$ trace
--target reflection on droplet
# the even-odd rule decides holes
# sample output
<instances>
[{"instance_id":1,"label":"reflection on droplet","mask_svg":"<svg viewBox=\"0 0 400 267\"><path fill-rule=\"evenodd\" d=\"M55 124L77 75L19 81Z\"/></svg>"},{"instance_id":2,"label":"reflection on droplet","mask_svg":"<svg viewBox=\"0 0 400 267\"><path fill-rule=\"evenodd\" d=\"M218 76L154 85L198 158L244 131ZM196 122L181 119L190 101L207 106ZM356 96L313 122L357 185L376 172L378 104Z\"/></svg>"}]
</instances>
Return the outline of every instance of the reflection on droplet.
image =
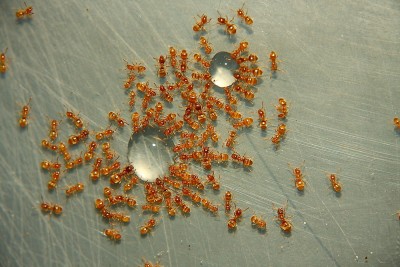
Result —
<instances>
[{"instance_id":1,"label":"reflection on droplet","mask_svg":"<svg viewBox=\"0 0 400 267\"><path fill-rule=\"evenodd\" d=\"M168 144L162 140L157 129L148 128L146 131L138 133L132 135L128 145L128 160L134 167L137 175L142 181L154 182L157 177L165 175L168 171L168 167L172 160L172 155L169 153Z\"/></svg>"},{"instance_id":2,"label":"reflection on droplet","mask_svg":"<svg viewBox=\"0 0 400 267\"><path fill-rule=\"evenodd\" d=\"M233 72L237 70L239 66L235 60L231 57L230 53L222 51L217 53L213 58L209 70L212 78L211 79L214 84L219 87L226 87L232 85L236 80L234 76L233 77Z\"/></svg>"}]
</instances>

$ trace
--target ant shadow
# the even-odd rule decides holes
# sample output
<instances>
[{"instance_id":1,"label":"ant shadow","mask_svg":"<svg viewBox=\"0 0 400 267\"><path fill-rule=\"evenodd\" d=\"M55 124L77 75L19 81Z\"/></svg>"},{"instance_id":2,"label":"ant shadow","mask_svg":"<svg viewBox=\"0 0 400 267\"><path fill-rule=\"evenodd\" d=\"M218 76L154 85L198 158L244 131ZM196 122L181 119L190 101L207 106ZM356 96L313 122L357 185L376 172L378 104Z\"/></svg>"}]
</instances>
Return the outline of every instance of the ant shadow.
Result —
<instances>
[{"instance_id":1,"label":"ant shadow","mask_svg":"<svg viewBox=\"0 0 400 267\"><path fill-rule=\"evenodd\" d=\"M218 33L222 35L230 37L228 39L231 44L235 44L237 42L237 38L236 35L233 35L226 32L226 30L220 29L219 28Z\"/></svg>"},{"instance_id":2,"label":"ant shadow","mask_svg":"<svg viewBox=\"0 0 400 267\"><path fill-rule=\"evenodd\" d=\"M292 233L290 232L285 231L281 231L281 233L284 237L288 238L291 237Z\"/></svg>"},{"instance_id":3,"label":"ant shadow","mask_svg":"<svg viewBox=\"0 0 400 267\"><path fill-rule=\"evenodd\" d=\"M395 125L394 131L397 136L400 136L400 128L397 128Z\"/></svg>"},{"instance_id":4,"label":"ant shadow","mask_svg":"<svg viewBox=\"0 0 400 267\"><path fill-rule=\"evenodd\" d=\"M246 24L242 22L239 23L240 27L241 27L245 29L247 34L253 34L254 32L251 26L249 26Z\"/></svg>"},{"instance_id":5,"label":"ant shadow","mask_svg":"<svg viewBox=\"0 0 400 267\"><path fill-rule=\"evenodd\" d=\"M297 191L297 195L301 197L303 197L305 194L304 190L295 190Z\"/></svg>"},{"instance_id":6,"label":"ant shadow","mask_svg":"<svg viewBox=\"0 0 400 267\"><path fill-rule=\"evenodd\" d=\"M338 198L340 198L342 195L342 193L340 192L335 192L335 196Z\"/></svg>"},{"instance_id":7,"label":"ant shadow","mask_svg":"<svg viewBox=\"0 0 400 267\"><path fill-rule=\"evenodd\" d=\"M27 23L28 24L32 24L32 19L31 17L27 17L22 19L18 19L17 18L16 23L20 25Z\"/></svg>"}]
</instances>

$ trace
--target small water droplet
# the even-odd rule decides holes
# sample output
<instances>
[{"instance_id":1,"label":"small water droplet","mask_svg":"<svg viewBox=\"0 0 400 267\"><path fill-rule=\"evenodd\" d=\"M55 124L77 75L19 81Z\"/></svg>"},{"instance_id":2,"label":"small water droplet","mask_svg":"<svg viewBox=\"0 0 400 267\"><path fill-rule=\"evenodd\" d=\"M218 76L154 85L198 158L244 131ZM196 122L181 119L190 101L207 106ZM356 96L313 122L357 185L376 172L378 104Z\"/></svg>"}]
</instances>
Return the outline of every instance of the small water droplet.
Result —
<instances>
[{"instance_id":1,"label":"small water droplet","mask_svg":"<svg viewBox=\"0 0 400 267\"><path fill-rule=\"evenodd\" d=\"M133 134L130 139L128 145L128 160L134 167L137 175L142 181L154 182L156 178L167 173L169 164L173 161L172 156L169 149L169 145L168 141L163 141L162 137L158 129L148 128L145 131Z\"/></svg>"},{"instance_id":2,"label":"small water droplet","mask_svg":"<svg viewBox=\"0 0 400 267\"><path fill-rule=\"evenodd\" d=\"M230 53L222 51L215 54L211 62L211 65L209 69L211 75L211 79L214 84L219 87L226 87L232 85L236 80L234 76L233 77L233 72L237 70L239 66L235 60L231 57Z\"/></svg>"}]
</instances>

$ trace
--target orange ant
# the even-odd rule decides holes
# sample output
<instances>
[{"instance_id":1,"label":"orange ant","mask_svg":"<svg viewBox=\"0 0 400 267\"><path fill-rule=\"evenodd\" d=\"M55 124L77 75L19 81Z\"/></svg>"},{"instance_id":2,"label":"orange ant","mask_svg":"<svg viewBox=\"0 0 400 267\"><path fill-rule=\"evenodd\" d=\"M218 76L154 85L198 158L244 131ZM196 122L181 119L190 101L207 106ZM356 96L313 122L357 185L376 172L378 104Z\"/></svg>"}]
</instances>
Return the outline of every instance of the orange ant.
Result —
<instances>
[{"instance_id":1,"label":"orange ant","mask_svg":"<svg viewBox=\"0 0 400 267\"><path fill-rule=\"evenodd\" d=\"M232 23L231 22L235 18L231 18L233 19L229 21L228 17L223 18L220 13L220 16L217 20L219 25L225 25L225 30L228 34L232 35L236 34L237 29L235 25Z\"/></svg>"},{"instance_id":2,"label":"orange ant","mask_svg":"<svg viewBox=\"0 0 400 267\"><path fill-rule=\"evenodd\" d=\"M171 103L172 101L173 103L173 98L172 96L166 89L163 85L160 85L159 88L161 97L166 101Z\"/></svg>"},{"instance_id":3,"label":"orange ant","mask_svg":"<svg viewBox=\"0 0 400 267\"><path fill-rule=\"evenodd\" d=\"M242 120L235 123L233 125L234 128L237 129L244 127L251 127L253 122L253 119L251 117L247 117Z\"/></svg>"},{"instance_id":4,"label":"orange ant","mask_svg":"<svg viewBox=\"0 0 400 267\"><path fill-rule=\"evenodd\" d=\"M56 152L58 150L58 146L50 143L48 140L43 139L41 142L42 147L45 148L46 148L54 152Z\"/></svg>"},{"instance_id":5,"label":"orange ant","mask_svg":"<svg viewBox=\"0 0 400 267\"><path fill-rule=\"evenodd\" d=\"M285 206L281 208L275 208L273 205L273 210L275 210L277 211L277 215L276 217L280 222L280 227L283 231L288 233L291 232L292 228L292 224L290 222L286 217L286 215L287 201L285 205Z\"/></svg>"},{"instance_id":6,"label":"orange ant","mask_svg":"<svg viewBox=\"0 0 400 267\"><path fill-rule=\"evenodd\" d=\"M160 206L156 205L149 205L145 204L147 205L142 205L142 210L145 211L150 211L154 213L159 213L160 209Z\"/></svg>"},{"instance_id":7,"label":"orange ant","mask_svg":"<svg viewBox=\"0 0 400 267\"><path fill-rule=\"evenodd\" d=\"M119 113L117 113L110 111L112 112L109 112L108 116L110 121L114 121L117 122L117 123L119 127L123 127L128 123L122 118L121 118Z\"/></svg>"},{"instance_id":8,"label":"orange ant","mask_svg":"<svg viewBox=\"0 0 400 267\"><path fill-rule=\"evenodd\" d=\"M58 162L51 162L46 160L41 162L41 167L46 170L54 169L55 170L59 170L61 168L61 164L57 161Z\"/></svg>"},{"instance_id":9,"label":"orange ant","mask_svg":"<svg viewBox=\"0 0 400 267\"><path fill-rule=\"evenodd\" d=\"M234 212L234 213L233 217L230 218L227 223L228 229L232 230L236 228L238 222L242 217L243 212L247 210L249 208L247 208L244 210L237 208Z\"/></svg>"},{"instance_id":10,"label":"orange ant","mask_svg":"<svg viewBox=\"0 0 400 267\"><path fill-rule=\"evenodd\" d=\"M282 123L283 124L279 124L276 130L274 135L271 139L271 141L274 145L278 146L280 144L281 140L285 138L285 135L287 131L286 129L286 125Z\"/></svg>"},{"instance_id":11,"label":"orange ant","mask_svg":"<svg viewBox=\"0 0 400 267\"><path fill-rule=\"evenodd\" d=\"M115 131L111 129L109 127L103 131L99 132L97 132L95 136L96 140L100 141L104 139L105 138L111 138L113 135Z\"/></svg>"},{"instance_id":12,"label":"orange ant","mask_svg":"<svg viewBox=\"0 0 400 267\"><path fill-rule=\"evenodd\" d=\"M158 60L157 59L159 66L158 72L157 72L159 77L162 78L166 77L167 74L165 66L166 58L162 55L161 54Z\"/></svg>"},{"instance_id":13,"label":"orange ant","mask_svg":"<svg viewBox=\"0 0 400 267\"><path fill-rule=\"evenodd\" d=\"M118 241L120 241L122 237L122 236L118 230L114 229L105 229L103 232L103 234L111 240Z\"/></svg>"},{"instance_id":14,"label":"orange ant","mask_svg":"<svg viewBox=\"0 0 400 267\"><path fill-rule=\"evenodd\" d=\"M253 23L253 19L246 14L248 13L243 10L244 4L244 2L241 8L237 10L237 15L248 25L254 24Z\"/></svg>"},{"instance_id":15,"label":"orange ant","mask_svg":"<svg viewBox=\"0 0 400 267\"><path fill-rule=\"evenodd\" d=\"M151 218L146 224L140 227L140 234L142 235L146 235L155 227L157 222L156 221L154 218Z\"/></svg>"},{"instance_id":16,"label":"orange ant","mask_svg":"<svg viewBox=\"0 0 400 267\"><path fill-rule=\"evenodd\" d=\"M181 198L181 197L177 195L174 197L174 201L177 206L179 206L182 212L182 213L187 214L189 214L191 210L190 207L187 206Z\"/></svg>"},{"instance_id":17,"label":"orange ant","mask_svg":"<svg viewBox=\"0 0 400 267\"><path fill-rule=\"evenodd\" d=\"M0 54L0 73L5 73L7 70L7 62L6 62L7 60L5 55L8 49L7 47L5 50L5 51Z\"/></svg>"},{"instance_id":18,"label":"orange ant","mask_svg":"<svg viewBox=\"0 0 400 267\"><path fill-rule=\"evenodd\" d=\"M400 119L397 117L396 116L393 120L394 126L398 129L400 129Z\"/></svg>"},{"instance_id":19,"label":"orange ant","mask_svg":"<svg viewBox=\"0 0 400 267\"><path fill-rule=\"evenodd\" d=\"M40 205L42 212L51 213L56 215L60 215L62 213L63 209L60 205L57 204L53 204L55 205L46 202L42 202Z\"/></svg>"},{"instance_id":20,"label":"orange ant","mask_svg":"<svg viewBox=\"0 0 400 267\"><path fill-rule=\"evenodd\" d=\"M72 112L71 111L67 111L66 114L67 118L71 119L74 123L77 128L81 128L83 127L83 123L80 117L79 117Z\"/></svg>"},{"instance_id":21,"label":"orange ant","mask_svg":"<svg viewBox=\"0 0 400 267\"><path fill-rule=\"evenodd\" d=\"M264 220L260 217L256 215L253 215L250 219L251 222L253 226L255 226L260 230L266 230L267 224L265 220Z\"/></svg>"},{"instance_id":22,"label":"orange ant","mask_svg":"<svg viewBox=\"0 0 400 267\"><path fill-rule=\"evenodd\" d=\"M211 17L209 20L207 16L207 15L204 14L200 17L199 15L200 20L198 22L197 20L194 26L193 25L193 30L194 32L205 31L205 30L204 26L211 21Z\"/></svg>"},{"instance_id":23,"label":"orange ant","mask_svg":"<svg viewBox=\"0 0 400 267\"><path fill-rule=\"evenodd\" d=\"M66 193L67 197L68 197L75 193L82 192L84 189L84 184L80 183L77 183L77 184L70 187L66 189Z\"/></svg>"},{"instance_id":24,"label":"orange ant","mask_svg":"<svg viewBox=\"0 0 400 267\"><path fill-rule=\"evenodd\" d=\"M68 140L69 145L75 145L82 141L87 139L89 135L89 131L85 129L84 129L77 135L71 135Z\"/></svg>"},{"instance_id":25,"label":"orange ant","mask_svg":"<svg viewBox=\"0 0 400 267\"><path fill-rule=\"evenodd\" d=\"M258 109L259 121L260 122L259 125L262 130L266 130L268 125L267 126L267 121L265 113L265 109L263 105L263 102L262 104L262 108Z\"/></svg>"},{"instance_id":26,"label":"orange ant","mask_svg":"<svg viewBox=\"0 0 400 267\"><path fill-rule=\"evenodd\" d=\"M233 148L234 144L235 146L236 141L235 141L237 134L237 132L235 131L231 131L230 130L229 135L226 141L225 142L225 146L229 148Z\"/></svg>"},{"instance_id":27,"label":"orange ant","mask_svg":"<svg viewBox=\"0 0 400 267\"><path fill-rule=\"evenodd\" d=\"M295 186L299 191L303 191L306 183L303 178L304 176L301 170L301 167L297 167L293 168L292 172L295 178L294 180L295 182ZM290 166L292 165L288 164L290 168ZM303 163L302 166L304 163L303 161Z\"/></svg>"},{"instance_id":28,"label":"orange ant","mask_svg":"<svg viewBox=\"0 0 400 267\"><path fill-rule=\"evenodd\" d=\"M16 13L16 15L17 19L21 19L25 17L30 18L31 15L35 13L32 12L33 10L32 6L29 6L29 8L25 2L24 3L26 8L25 10L23 9L19 9Z\"/></svg>"},{"instance_id":29,"label":"orange ant","mask_svg":"<svg viewBox=\"0 0 400 267\"><path fill-rule=\"evenodd\" d=\"M90 174L90 178L94 181L98 180L100 177L100 168L102 164L102 158L97 158L94 164L93 163L93 167L92 170Z\"/></svg>"},{"instance_id":30,"label":"orange ant","mask_svg":"<svg viewBox=\"0 0 400 267\"><path fill-rule=\"evenodd\" d=\"M269 58L271 62L271 68L270 66L271 72L271 77L272 79L272 75L276 73L276 71L280 71L280 69L278 69L278 66L277 61L278 63L277 57L278 57L276 53L273 51L271 51L269 57Z\"/></svg>"},{"instance_id":31,"label":"orange ant","mask_svg":"<svg viewBox=\"0 0 400 267\"><path fill-rule=\"evenodd\" d=\"M174 68L176 68L177 64L177 62L176 58L177 52L175 48L173 47L169 47L170 61L170 65Z\"/></svg>"},{"instance_id":32,"label":"orange ant","mask_svg":"<svg viewBox=\"0 0 400 267\"><path fill-rule=\"evenodd\" d=\"M50 125L50 129L49 136L52 141L55 141L53 140L57 139L58 135L58 131L59 121L55 120L51 120Z\"/></svg>"},{"instance_id":33,"label":"orange ant","mask_svg":"<svg viewBox=\"0 0 400 267\"><path fill-rule=\"evenodd\" d=\"M248 47L248 45L249 45L247 41L244 41L239 43L239 47L236 49L231 53L231 57L235 59L240 55L240 53L244 52Z\"/></svg>"},{"instance_id":34,"label":"orange ant","mask_svg":"<svg viewBox=\"0 0 400 267\"><path fill-rule=\"evenodd\" d=\"M207 69L210 68L211 64L211 62L206 60L201 57L201 55L196 53L193 57L196 62L200 63L203 67Z\"/></svg>"},{"instance_id":35,"label":"orange ant","mask_svg":"<svg viewBox=\"0 0 400 267\"><path fill-rule=\"evenodd\" d=\"M215 215L218 211L218 207L217 205L213 205L210 201L204 198L202 200L201 198L201 203L205 209L206 209Z\"/></svg>"},{"instance_id":36,"label":"orange ant","mask_svg":"<svg viewBox=\"0 0 400 267\"><path fill-rule=\"evenodd\" d=\"M27 103L27 104L22 107L20 121L19 119L19 124L21 128L25 128L28 124L28 118L30 110L30 106L29 106L31 99L30 97Z\"/></svg>"},{"instance_id":37,"label":"orange ant","mask_svg":"<svg viewBox=\"0 0 400 267\"><path fill-rule=\"evenodd\" d=\"M93 141L89 144L88 149L85 153L84 156L85 161L89 161L93 158L95 149L97 148L97 143Z\"/></svg>"},{"instance_id":38,"label":"orange ant","mask_svg":"<svg viewBox=\"0 0 400 267\"><path fill-rule=\"evenodd\" d=\"M203 36L201 36L200 39L200 46L203 47L204 50L206 54L210 54L213 50L213 49L207 39Z\"/></svg>"},{"instance_id":39,"label":"orange ant","mask_svg":"<svg viewBox=\"0 0 400 267\"><path fill-rule=\"evenodd\" d=\"M142 73L146 71L146 67L140 64L129 64L127 60L124 59L124 60L126 63L126 69L130 71L130 72L135 71L139 72L137 73Z\"/></svg>"},{"instance_id":40,"label":"orange ant","mask_svg":"<svg viewBox=\"0 0 400 267\"><path fill-rule=\"evenodd\" d=\"M128 76L127 80L125 80L123 87L126 89L130 89L132 85L132 83L136 80L136 76L132 73L131 72Z\"/></svg>"},{"instance_id":41,"label":"orange ant","mask_svg":"<svg viewBox=\"0 0 400 267\"><path fill-rule=\"evenodd\" d=\"M331 183L331 185L333 190L338 193L341 192L342 188L342 187L341 183L337 181L337 179L336 174L331 174L329 175L329 179Z\"/></svg>"},{"instance_id":42,"label":"orange ant","mask_svg":"<svg viewBox=\"0 0 400 267\"><path fill-rule=\"evenodd\" d=\"M232 200L232 195L230 191L227 191L224 196L225 204L225 213L229 213L231 210L231 204L230 204Z\"/></svg>"},{"instance_id":43,"label":"orange ant","mask_svg":"<svg viewBox=\"0 0 400 267\"><path fill-rule=\"evenodd\" d=\"M278 117L280 119L285 119L288 113L288 108L286 100L284 98L280 98L278 99L279 105L276 106L276 110L279 112Z\"/></svg>"}]
</instances>

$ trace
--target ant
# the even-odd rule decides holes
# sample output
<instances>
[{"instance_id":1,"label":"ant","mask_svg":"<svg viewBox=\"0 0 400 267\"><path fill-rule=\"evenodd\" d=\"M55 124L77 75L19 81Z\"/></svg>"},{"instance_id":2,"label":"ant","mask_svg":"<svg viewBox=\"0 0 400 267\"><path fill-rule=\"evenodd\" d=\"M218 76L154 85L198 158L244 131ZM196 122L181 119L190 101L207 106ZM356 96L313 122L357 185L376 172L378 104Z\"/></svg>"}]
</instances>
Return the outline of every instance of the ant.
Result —
<instances>
[{"instance_id":1,"label":"ant","mask_svg":"<svg viewBox=\"0 0 400 267\"><path fill-rule=\"evenodd\" d=\"M227 191L224 196L225 204L225 213L228 214L231 210L231 204L230 204L232 200L232 195L230 191Z\"/></svg>"},{"instance_id":2,"label":"ant","mask_svg":"<svg viewBox=\"0 0 400 267\"><path fill-rule=\"evenodd\" d=\"M206 54L210 54L213 50L213 49L207 39L203 36L201 36L200 39L200 46L203 47L204 50Z\"/></svg>"},{"instance_id":3,"label":"ant","mask_svg":"<svg viewBox=\"0 0 400 267\"><path fill-rule=\"evenodd\" d=\"M117 123L119 127L123 127L128 123L122 118L121 118L119 113L117 113L110 111L112 112L109 112L108 116L110 121L114 121L117 122Z\"/></svg>"},{"instance_id":4,"label":"ant","mask_svg":"<svg viewBox=\"0 0 400 267\"><path fill-rule=\"evenodd\" d=\"M149 205L145 204L147 205L142 205L142 210L145 211L150 211L154 213L159 213L160 209L160 206L154 205Z\"/></svg>"},{"instance_id":5,"label":"ant","mask_svg":"<svg viewBox=\"0 0 400 267\"><path fill-rule=\"evenodd\" d=\"M126 89L130 89L132 85L132 83L136 80L136 76L132 73L131 72L128 76L127 80L125 80L123 87Z\"/></svg>"},{"instance_id":6,"label":"ant","mask_svg":"<svg viewBox=\"0 0 400 267\"><path fill-rule=\"evenodd\" d=\"M175 48L173 47L169 47L170 61L170 65L174 68L176 68L177 64L177 62L176 58L177 52Z\"/></svg>"},{"instance_id":7,"label":"ant","mask_svg":"<svg viewBox=\"0 0 400 267\"><path fill-rule=\"evenodd\" d=\"M82 141L87 139L89 135L90 132L88 130L84 129L77 135L71 135L68 140L68 143L71 145L75 145Z\"/></svg>"},{"instance_id":8,"label":"ant","mask_svg":"<svg viewBox=\"0 0 400 267\"><path fill-rule=\"evenodd\" d=\"M70 187L66 189L66 193L67 197L68 197L75 193L82 192L84 189L84 184L80 183L77 183L77 184Z\"/></svg>"},{"instance_id":9,"label":"ant","mask_svg":"<svg viewBox=\"0 0 400 267\"><path fill-rule=\"evenodd\" d=\"M94 154L94 150L95 151L97 147L97 143L93 141L88 145L88 150L85 152L84 157L85 161L89 161L93 158Z\"/></svg>"},{"instance_id":10,"label":"ant","mask_svg":"<svg viewBox=\"0 0 400 267\"><path fill-rule=\"evenodd\" d=\"M205 30L204 26L211 21L211 17L209 20L207 16L208 15L203 14L200 18L200 16L197 16L201 19L198 21L197 20L194 26L193 25L193 30L194 32L205 31Z\"/></svg>"},{"instance_id":11,"label":"ant","mask_svg":"<svg viewBox=\"0 0 400 267\"><path fill-rule=\"evenodd\" d=\"M244 210L237 208L234 212L233 217L231 217L228 221L227 225L230 230L232 230L236 228L237 226L237 224L242 217L243 212L247 210L249 208L247 208Z\"/></svg>"},{"instance_id":12,"label":"ant","mask_svg":"<svg viewBox=\"0 0 400 267\"><path fill-rule=\"evenodd\" d=\"M111 138L113 135L115 131L111 129L109 127L103 131L96 133L95 138L96 136L96 140L100 141L105 138Z\"/></svg>"},{"instance_id":13,"label":"ant","mask_svg":"<svg viewBox=\"0 0 400 267\"><path fill-rule=\"evenodd\" d=\"M277 72L275 71L280 71L280 69L278 69L278 66L277 61L278 63L277 57L278 57L276 53L277 52L271 51L269 57L269 58L271 62L271 68L270 66L271 72L271 79L273 74L274 75Z\"/></svg>"},{"instance_id":14,"label":"ant","mask_svg":"<svg viewBox=\"0 0 400 267\"><path fill-rule=\"evenodd\" d=\"M58 131L59 121L53 119L52 121L51 119L50 125L50 129L49 136L52 141L55 141L53 140L57 139L58 135Z\"/></svg>"},{"instance_id":15,"label":"ant","mask_svg":"<svg viewBox=\"0 0 400 267\"><path fill-rule=\"evenodd\" d=\"M396 116L393 120L394 126L398 129L400 130L400 119L397 117Z\"/></svg>"},{"instance_id":16,"label":"ant","mask_svg":"<svg viewBox=\"0 0 400 267\"><path fill-rule=\"evenodd\" d=\"M157 71L159 77L162 78L166 77L167 73L165 66L166 58L162 55L161 54L158 60L159 67L158 72Z\"/></svg>"},{"instance_id":17,"label":"ant","mask_svg":"<svg viewBox=\"0 0 400 267\"><path fill-rule=\"evenodd\" d=\"M235 123L233 125L234 128L237 129L244 127L251 127L253 122L253 119L251 117L247 117L242 120Z\"/></svg>"},{"instance_id":18,"label":"ant","mask_svg":"<svg viewBox=\"0 0 400 267\"><path fill-rule=\"evenodd\" d=\"M279 105L276 106L276 110L279 112L278 117L280 119L285 119L288 113L288 108L286 100L284 98L280 98L278 99Z\"/></svg>"},{"instance_id":19,"label":"ant","mask_svg":"<svg viewBox=\"0 0 400 267\"><path fill-rule=\"evenodd\" d=\"M122 236L118 230L114 229L105 229L102 233L110 239L116 241L120 241L122 237Z\"/></svg>"},{"instance_id":20,"label":"ant","mask_svg":"<svg viewBox=\"0 0 400 267\"><path fill-rule=\"evenodd\" d=\"M236 25L230 22L233 21L234 18L231 18L233 19L229 21L228 17L223 18L220 13L219 15L220 15L217 20L219 25L224 25L226 26L225 30L228 34L232 35L236 34L237 29Z\"/></svg>"},{"instance_id":21,"label":"ant","mask_svg":"<svg viewBox=\"0 0 400 267\"><path fill-rule=\"evenodd\" d=\"M303 191L306 183L305 182L303 178L304 175L303 174L301 170L301 167L295 167L297 168L293 168L292 172L295 178L295 180L294 178L296 188L300 191ZM290 166L292 165L288 164L290 168ZM303 163L302 166L304 163L303 161Z\"/></svg>"},{"instance_id":22,"label":"ant","mask_svg":"<svg viewBox=\"0 0 400 267\"><path fill-rule=\"evenodd\" d=\"M40 205L42 212L51 213L56 215L60 215L62 213L63 209L60 205L56 204L52 205L52 204L46 202L42 202Z\"/></svg>"},{"instance_id":23,"label":"ant","mask_svg":"<svg viewBox=\"0 0 400 267\"><path fill-rule=\"evenodd\" d=\"M21 128L25 128L28 124L28 118L30 110L30 106L29 106L31 99L30 97L27 103L27 104L22 107L20 121L19 119L19 124Z\"/></svg>"},{"instance_id":24,"label":"ant","mask_svg":"<svg viewBox=\"0 0 400 267\"><path fill-rule=\"evenodd\" d=\"M41 167L46 170L54 169L55 170L59 170L61 168L61 164L57 161L58 162L51 162L46 160L41 162Z\"/></svg>"},{"instance_id":25,"label":"ant","mask_svg":"<svg viewBox=\"0 0 400 267\"><path fill-rule=\"evenodd\" d=\"M250 219L253 226L255 226L260 230L266 230L266 228L267 224L265 220L264 220L260 217L256 215L253 215Z\"/></svg>"},{"instance_id":26,"label":"ant","mask_svg":"<svg viewBox=\"0 0 400 267\"><path fill-rule=\"evenodd\" d=\"M330 174L329 177L329 179L331 183L332 189L337 193L341 192L342 188L342 187L341 183L337 181L337 179L336 174Z\"/></svg>"},{"instance_id":27,"label":"ant","mask_svg":"<svg viewBox=\"0 0 400 267\"><path fill-rule=\"evenodd\" d=\"M139 72L137 73L142 73L146 71L146 67L140 64L129 64L127 60L124 59L124 60L126 63L126 69L130 71L130 72L135 71Z\"/></svg>"},{"instance_id":28,"label":"ant","mask_svg":"<svg viewBox=\"0 0 400 267\"><path fill-rule=\"evenodd\" d=\"M160 96L166 101L170 103L173 102L173 97L167 90L164 86L165 85L160 85L159 88L160 92Z\"/></svg>"},{"instance_id":29,"label":"ant","mask_svg":"<svg viewBox=\"0 0 400 267\"><path fill-rule=\"evenodd\" d=\"M32 6L29 6L29 8L25 2L24 3L26 8L25 10L23 9L19 9L16 13L16 15L17 19L21 19L25 17L30 18L31 15L35 13L32 12L33 10Z\"/></svg>"},{"instance_id":30,"label":"ant","mask_svg":"<svg viewBox=\"0 0 400 267\"><path fill-rule=\"evenodd\" d=\"M243 8L245 4L243 3L242 7L241 8L237 10L237 15L248 25L249 25L253 24L253 20L249 15L248 17L247 12L244 11Z\"/></svg>"},{"instance_id":31,"label":"ant","mask_svg":"<svg viewBox=\"0 0 400 267\"><path fill-rule=\"evenodd\" d=\"M287 201L285 205L286 206L279 208L275 208L273 205L273 210L277 210L277 214L276 218L280 221L280 226L281 230L287 233L290 233L292 229L292 225L288 219L287 220L286 215Z\"/></svg>"},{"instance_id":32,"label":"ant","mask_svg":"<svg viewBox=\"0 0 400 267\"><path fill-rule=\"evenodd\" d=\"M81 128L83 127L83 123L81 119L78 115L76 115L72 112L71 111L67 111L66 114L67 118L71 119L77 128Z\"/></svg>"},{"instance_id":33,"label":"ant","mask_svg":"<svg viewBox=\"0 0 400 267\"><path fill-rule=\"evenodd\" d=\"M275 132L275 134L271 139L272 143L277 146L277 144L278 146L283 138L284 140L287 131L286 129L286 125L282 123L280 124L279 124Z\"/></svg>"},{"instance_id":34,"label":"ant","mask_svg":"<svg viewBox=\"0 0 400 267\"><path fill-rule=\"evenodd\" d=\"M201 57L201 55L196 53L193 57L196 62L200 63L203 67L207 69L210 68L211 64L211 62L206 60Z\"/></svg>"},{"instance_id":35,"label":"ant","mask_svg":"<svg viewBox=\"0 0 400 267\"><path fill-rule=\"evenodd\" d=\"M232 58L235 59L240 55L240 53L244 52L248 47L248 45L249 45L247 41L243 42L241 42L239 43L239 47L232 52L231 55Z\"/></svg>"},{"instance_id":36,"label":"ant","mask_svg":"<svg viewBox=\"0 0 400 267\"><path fill-rule=\"evenodd\" d=\"M154 218L151 218L146 224L140 227L140 234L143 235L147 235L155 226L157 222L156 221Z\"/></svg>"},{"instance_id":37,"label":"ant","mask_svg":"<svg viewBox=\"0 0 400 267\"><path fill-rule=\"evenodd\" d=\"M5 55L8 49L7 47L5 50L5 51L0 54L0 73L5 73L7 70L7 60Z\"/></svg>"},{"instance_id":38,"label":"ant","mask_svg":"<svg viewBox=\"0 0 400 267\"><path fill-rule=\"evenodd\" d=\"M265 109L263 105L263 102L262 104L262 108L258 109L258 112L257 110L259 117L259 125L262 130L266 130L268 125L267 126L267 121L268 121L265 114Z\"/></svg>"}]
</instances>

